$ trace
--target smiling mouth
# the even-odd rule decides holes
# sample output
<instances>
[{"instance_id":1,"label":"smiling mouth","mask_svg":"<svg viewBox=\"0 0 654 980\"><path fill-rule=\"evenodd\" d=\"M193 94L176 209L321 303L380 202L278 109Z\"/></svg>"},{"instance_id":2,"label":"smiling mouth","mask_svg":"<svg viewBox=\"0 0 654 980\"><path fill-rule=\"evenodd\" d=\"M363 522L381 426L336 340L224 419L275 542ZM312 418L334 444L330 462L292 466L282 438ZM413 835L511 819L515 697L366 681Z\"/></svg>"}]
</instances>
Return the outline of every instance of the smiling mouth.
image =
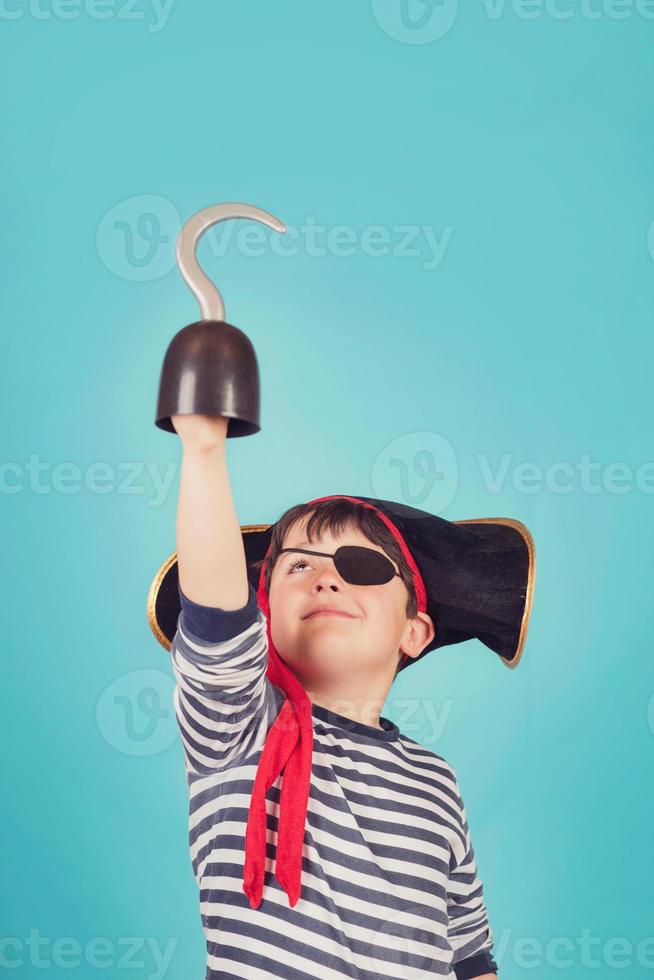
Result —
<instances>
[{"instance_id":1,"label":"smiling mouth","mask_svg":"<svg viewBox=\"0 0 654 980\"><path fill-rule=\"evenodd\" d=\"M319 610L304 618L307 620L316 618L324 616L337 616L343 618L350 619L355 618L347 614L337 611L329 610Z\"/></svg>"}]
</instances>

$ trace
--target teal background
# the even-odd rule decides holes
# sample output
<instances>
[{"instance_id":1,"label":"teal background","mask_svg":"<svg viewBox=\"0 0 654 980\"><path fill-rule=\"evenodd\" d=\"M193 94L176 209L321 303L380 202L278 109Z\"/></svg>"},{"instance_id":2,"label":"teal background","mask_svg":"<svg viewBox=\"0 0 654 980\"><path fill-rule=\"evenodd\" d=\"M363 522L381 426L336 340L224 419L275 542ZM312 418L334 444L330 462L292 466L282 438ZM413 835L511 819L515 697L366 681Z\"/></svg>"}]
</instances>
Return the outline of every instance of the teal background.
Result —
<instances>
[{"instance_id":1,"label":"teal background","mask_svg":"<svg viewBox=\"0 0 654 980\"><path fill-rule=\"evenodd\" d=\"M213 202L244 201L269 210L297 231L295 255L276 255L271 231L257 257L233 239L220 255L219 238L203 240L199 257L223 290L228 319L246 331L256 347L262 375L262 431L227 445L240 523L274 522L294 502L343 491L403 500L453 519L498 515L519 518L531 528L537 547L536 595L524 655L513 671L477 641L439 651L400 676L383 711L408 734L448 759L458 772L494 934L501 978L642 977L653 973L652 858L654 719L651 625L654 464L651 430L654 168L652 113L654 13L643 3L492 7L482 2L433 10L411 0L408 27L398 2L174 2L163 26L143 0L128 12L121 0L102 8L5 1L0 18L2 125L2 472L4 632L1 927L6 975L197 979L204 972L204 942L187 844L187 799L182 753L171 715L171 665L146 622L145 601L154 572L173 549L180 444L153 425L160 366L173 333L197 317L197 306L172 264L179 221ZM335 241L319 255L299 230L306 222L351 228L353 255L341 255ZM378 256L361 237L379 225L391 244ZM434 266L421 228L426 225L446 246ZM571 466L568 492L557 492L550 466ZM413 255L400 255L398 225L414 228ZM592 492L577 469L585 453L595 465ZM148 942L173 953L158 971Z\"/></svg>"}]
</instances>

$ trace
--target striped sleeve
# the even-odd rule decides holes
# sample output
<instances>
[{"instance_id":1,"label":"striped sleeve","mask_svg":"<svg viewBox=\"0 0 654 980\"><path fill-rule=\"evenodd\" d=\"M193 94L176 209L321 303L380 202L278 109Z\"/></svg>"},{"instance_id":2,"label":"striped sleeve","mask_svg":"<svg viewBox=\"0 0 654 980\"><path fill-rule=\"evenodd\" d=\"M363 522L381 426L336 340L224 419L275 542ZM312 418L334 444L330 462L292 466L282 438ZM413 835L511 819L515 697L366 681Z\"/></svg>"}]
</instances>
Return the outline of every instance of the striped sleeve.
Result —
<instances>
[{"instance_id":1,"label":"striped sleeve","mask_svg":"<svg viewBox=\"0 0 654 980\"><path fill-rule=\"evenodd\" d=\"M201 774L228 768L263 747L267 732L280 706L280 694L267 677L268 649L265 618L257 604L254 589L250 584L247 604L240 610L224 610L217 607L205 607L191 601L180 591L181 610L171 648L172 665L176 682L173 700L188 770Z\"/></svg>"},{"instance_id":2,"label":"striped sleeve","mask_svg":"<svg viewBox=\"0 0 654 980\"><path fill-rule=\"evenodd\" d=\"M457 836L451 859L448 880L448 940L453 950L453 967L457 980L470 980L488 973L496 973L498 968L492 954L494 939L483 895L483 884L479 877L466 811L455 776L455 782L460 810L460 837Z\"/></svg>"}]
</instances>

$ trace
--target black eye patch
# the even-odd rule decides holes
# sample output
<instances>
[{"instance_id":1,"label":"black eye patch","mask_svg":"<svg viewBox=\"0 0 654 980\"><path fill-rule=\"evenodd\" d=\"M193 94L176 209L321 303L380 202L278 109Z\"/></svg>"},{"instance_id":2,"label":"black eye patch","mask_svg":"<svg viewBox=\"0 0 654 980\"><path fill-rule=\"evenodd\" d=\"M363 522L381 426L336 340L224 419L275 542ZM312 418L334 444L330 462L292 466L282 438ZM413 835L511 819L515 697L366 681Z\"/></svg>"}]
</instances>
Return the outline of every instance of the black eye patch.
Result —
<instances>
[{"instance_id":1,"label":"black eye patch","mask_svg":"<svg viewBox=\"0 0 654 980\"><path fill-rule=\"evenodd\" d=\"M392 580L394 576L399 575L389 558L377 550L363 546L340 546L334 554L312 551L300 548L287 548L281 549L280 554L286 552L298 552L304 554L333 558L334 564L341 577L350 584L365 585L371 585L384 584Z\"/></svg>"}]
</instances>

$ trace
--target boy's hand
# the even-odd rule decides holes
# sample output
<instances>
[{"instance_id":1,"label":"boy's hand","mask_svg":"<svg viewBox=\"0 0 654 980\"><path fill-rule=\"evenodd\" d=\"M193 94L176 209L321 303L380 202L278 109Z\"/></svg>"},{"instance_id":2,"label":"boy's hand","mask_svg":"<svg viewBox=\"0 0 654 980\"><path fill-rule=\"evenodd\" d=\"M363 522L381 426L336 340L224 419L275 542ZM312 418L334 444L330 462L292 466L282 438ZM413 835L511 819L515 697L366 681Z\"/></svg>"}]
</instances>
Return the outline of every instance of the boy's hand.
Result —
<instances>
[{"instance_id":1,"label":"boy's hand","mask_svg":"<svg viewBox=\"0 0 654 980\"><path fill-rule=\"evenodd\" d=\"M207 452L223 444L225 440L229 419L225 417L215 417L207 415L195 414L183 414L170 416L172 423L183 444L183 449L196 453Z\"/></svg>"}]
</instances>

